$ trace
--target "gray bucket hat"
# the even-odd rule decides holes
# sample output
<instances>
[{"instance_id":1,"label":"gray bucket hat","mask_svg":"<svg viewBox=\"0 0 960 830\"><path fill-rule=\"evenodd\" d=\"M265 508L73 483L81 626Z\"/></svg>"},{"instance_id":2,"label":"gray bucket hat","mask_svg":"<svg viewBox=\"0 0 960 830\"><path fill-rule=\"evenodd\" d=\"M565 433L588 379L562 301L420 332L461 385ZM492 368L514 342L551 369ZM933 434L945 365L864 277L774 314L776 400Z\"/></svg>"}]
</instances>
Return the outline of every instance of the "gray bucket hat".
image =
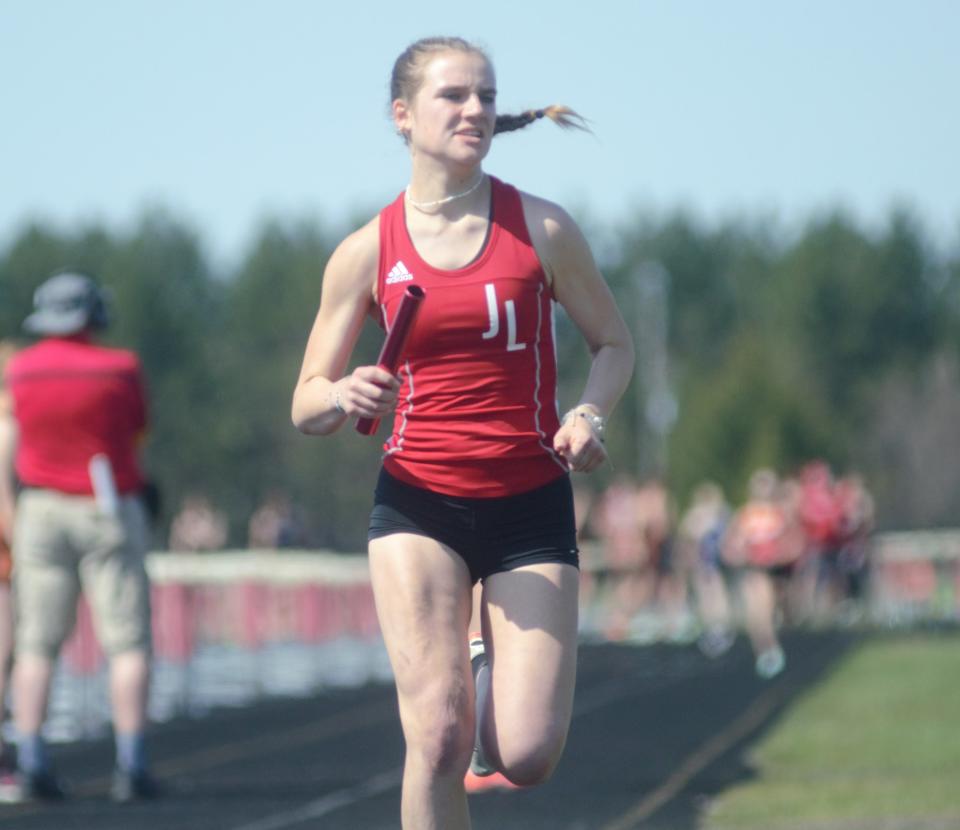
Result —
<instances>
[{"instance_id":1,"label":"gray bucket hat","mask_svg":"<svg viewBox=\"0 0 960 830\"><path fill-rule=\"evenodd\" d=\"M105 293L90 276L74 272L62 272L49 278L37 288L34 294L34 312L27 317L23 324L24 329L33 334L53 336L66 336L88 329L104 328L108 322Z\"/></svg>"}]
</instances>

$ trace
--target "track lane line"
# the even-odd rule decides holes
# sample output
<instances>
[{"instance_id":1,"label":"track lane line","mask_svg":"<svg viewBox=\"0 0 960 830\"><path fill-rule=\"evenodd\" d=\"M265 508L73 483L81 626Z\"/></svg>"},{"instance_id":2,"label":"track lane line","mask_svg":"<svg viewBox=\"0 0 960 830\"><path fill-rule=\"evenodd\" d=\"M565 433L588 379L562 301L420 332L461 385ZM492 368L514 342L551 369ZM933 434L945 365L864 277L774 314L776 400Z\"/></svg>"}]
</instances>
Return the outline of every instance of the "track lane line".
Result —
<instances>
[{"instance_id":1,"label":"track lane line","mask_svg":"<svg viewBox=\"0 0 960 830\"><path fill-rule=\"evenodd\" d=\"M322 817L343 807L387 792L399 786L402 780L403 768L399 767L373 777L354 786L331 792L298 808L268 816L253 822L235 827L231 830L281 830Z\"/></svg>"},{"instance_id":2,"label":"track lane line","mask_svg":"<svg viewBox=\"0 0 960 830\"><path fill-rule=\"evenodd\" d=\"M403 768L401 767L374 776L354 786L340 789L298 808L266 816L255 822L235 827L230 830L284 830L311 819L320 817L368 798L382 794L401 785ZM620 678L604 682L578 696L578 701L574 706L573 718L595 711L611 703L631 697L637 693L634 687L625 687Z\"/></svg>"},{"instance_id":3,"label":"track lane line","mask_svg":"<svg viewBox=\"0 0 960 830\"><path fill-rule=\"evenodd\" d=\"M253 737L194 751L156 762L152 768L159 779L169 779L209 769L220 765L262 756L270 752L281 752L292 747L301 746L347 733L354 730L394 721L397 713L380 701L342 712L329 715L321 719L263 737ZM90 795L106 789L112 780L110 776L102 776L86 781L71 788L71 792L78 796Z\"/></svg>"},{"instance_id":4,"label":"track lane line","mask_svg":"<svg viewBox=\"0 0 960 830\"><path fill-rule=\"evenodd\" d=\"M599 830L636 830L637 824L648 818L677 795L693 778L729 749L763 723L786 698L792 686L785 682L761 694L735 721L700 745L694 752L687 756L677 769L659 786L644 797L619 817L603 825Z\"/></svg>"}]
</instances>

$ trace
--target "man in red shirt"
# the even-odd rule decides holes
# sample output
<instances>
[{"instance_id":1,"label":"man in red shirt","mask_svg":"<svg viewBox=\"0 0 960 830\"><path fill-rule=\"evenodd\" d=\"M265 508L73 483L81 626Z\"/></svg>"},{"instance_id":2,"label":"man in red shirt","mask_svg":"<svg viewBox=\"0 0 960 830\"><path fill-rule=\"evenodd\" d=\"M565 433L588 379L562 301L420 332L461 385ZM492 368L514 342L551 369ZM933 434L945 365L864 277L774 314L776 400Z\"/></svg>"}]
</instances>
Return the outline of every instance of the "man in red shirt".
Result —
<instances>
[{"instance_id":1,"label":"man in red shirt","mask_svg":"<svg viewBox=\"0 0 960 830\"><path fill-rule=\"evenodd\" d=\"M148 521L140 495L145 483L138 460L138 447L147 423L145 396L139 359L130 351L97 346L92 335L109 323L104 294L91 277L67 272L50 277L34 294L35 311L23 323L26 330L42 339L16 355L7 366L6 383L11 393L19 432L15 463L20 486L13 537L14 576L17 610L14 722L18 733L18 786L8 800L59 799L65 794L52 770L41 734L56 657L74 624L78 594L81 588L90 602L100 643L109 658L111 698L118 760L111 794L118 801L154 796L157 789L147 769L144 742L150 663L150 622L149 585L144 562L149 540Z\"/></svg>"}]
</instances>

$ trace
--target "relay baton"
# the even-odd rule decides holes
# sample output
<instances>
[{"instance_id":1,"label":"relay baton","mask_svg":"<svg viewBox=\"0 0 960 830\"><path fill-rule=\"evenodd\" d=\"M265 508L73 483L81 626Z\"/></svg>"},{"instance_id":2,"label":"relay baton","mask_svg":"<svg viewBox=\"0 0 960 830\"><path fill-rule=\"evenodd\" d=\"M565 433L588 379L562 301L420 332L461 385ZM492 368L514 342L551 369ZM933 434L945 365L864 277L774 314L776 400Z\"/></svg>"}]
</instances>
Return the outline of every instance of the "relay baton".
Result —
<instances>
[{"instance_id":1,"label":"relay baton","mask_svg":"<svg viewBox=\"0 0 960 830\"><path fill-rule=\"evenodd\" d=\"M409 285L403 295L393 323L386 337L376 364L391 374L395 374L405 342L410 331L420 305L425 296L424 290L416 285ZM355 430L364 435L376 434L379 424L379 419L367 418L358 418Z\"/></svg>"}]
</instances>

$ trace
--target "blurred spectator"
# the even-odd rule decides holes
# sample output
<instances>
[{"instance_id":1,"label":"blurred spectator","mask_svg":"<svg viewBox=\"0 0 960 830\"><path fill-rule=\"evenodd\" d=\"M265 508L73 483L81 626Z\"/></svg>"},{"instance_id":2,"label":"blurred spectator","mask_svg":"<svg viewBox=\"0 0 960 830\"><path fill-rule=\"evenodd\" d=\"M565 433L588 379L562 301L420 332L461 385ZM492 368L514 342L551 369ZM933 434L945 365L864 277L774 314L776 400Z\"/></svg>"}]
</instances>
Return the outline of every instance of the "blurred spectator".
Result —
<instances>
[{"instance_id":1,"label":"blurred spectator","mask_svg":"<svg viewBox=\"0 0 960 830\"><path fill-rule=\"evenodd\" d=\"M674 504L669 492L663 481L658 478L649 478L640 485L637 495L638 520L643 530L646 546L655 571L655 610L658 624L663 635L673 640L683 640L691 638L694 631L694 621L688 606L688 590L690 575L687 561L681 556L676 556L674 535L675 515Z\"/></svg>"},{"instance_id":2,"label":"blurred spectator","mask_svg":"<svg viewBox=\"0 0 960 830\"><path fill-rule=\"evenodd\" d=\"M248 524L248 548L274 550L274 549L303 547L305 543L304 529L288 496L280 491L273 491L252 515Z\"/></svg>"},{"instance_id":3,"label":"blurred spectator","mask_svg":"<svg viewBox=\"0 0 960 830\"><path fill-rule=\"evenodd\" d=\"M14 617L10 581L12 562L10 548L12 538L15 498L14 457L17 439L17 429L12 409L12 401L3 379L6 365L18 349L14 341L4 340L0 342L0 787L10 786L15 770L14 760L4 741L2 726L6 718L6 707L8 682L12 666Z\"/></svg>"},{"instance_id":4,"label":"blurred spectator","mask_svg":"<svg viewBox=\"0 0 960 830\"><path fill-rule=\"evenodd\" d=\"M835 496L833 475L828 465L821 460L815 460L805 465L799 473L800 494L799 507L801 521L807 538L810 544L821 549L827 548L836 540L840 519L840 510Z\"/></svg>"},{"instance_id":5,"label":"blurred spectator","mask_svg":"<svg viewBox=\"0 0 960 830\"><path fill-rule=\"evenodd\" d=\"M808 573L815 572L816 567L800 514L802 491L798 478L788 476L781 480L779 486L779 501L783 509L787 524L782 546L784 551L783 564L772 569L771 573L778 593L778 607L782 612L784 621L795 624L809 619L811 611L810 594L804 585Z\"/></svg>"},{"instance_id":6,"label":"blurred spectator","mask_svg":"<svg viewBox=\"0 0 960 830\"><path fill-rule=\"evenodd\" d=\"M579 602L584 614L580 619L583 626L592 630L597 626L593 616L600 609L597 602L600 580L599 575L603 566L602 553L595 534L595 523L592 518L597 501L595 492L581 482L573 481L574 509L580 553L580 589Z\"/></svg>"},{"instance_id":7,"label":"blurred spectator","mask_svg":"<svg viewBox=\"0 0 960 830\"><path fill-rule=\"evenodd\" d=\"M116 766L111 793L116 801L155 796L157 788L147 770L145 736L151 641L150 594L145 562L148 540L147 517L140 495L144 482L137 451L148 420L140 363L134 352L97 346L92 336L109 323L104 293L90 277L75 273L60 273L43 282L34 295L35 310L23 324L29 332L42 336L40 342L15 354L5 372L18 429L15 469L23 488L18 498L13 539L15 600L17 612L13 707L18 739L18 788L7 796L13 800L59 799L65 796L50 763L42 733L56 658L73 626L81 584L92 609L101 646L109 657L111 698L116 745Z\"/></svg>"},{"instance_id":8,"label":"blurred spectator","mask_svg":"<svg viewBox=\"0 0 960 830\"><path fill-rule=\"evenodd\" d=\"M630 475L620 475L602 494L593 513L593 526L602 543L607 576L607 616L604 633L611 640L630 638L648 640L658 636L662 627L655 603L657 599L662 567L669 567L668 560L672 518L668 493L662 483L655 480L647 481L641 487Z\"/></svg>"},{"instance_id":9,"label":"blurred spectator","mask_svg":"<svg viewBox=\"0 0 960 830\"><path fill-rule=\"evenodd\" d=\"M850 621L862 612L865 599L871 539L875 521L873 498L859 474L851 473L841 478L836 485L836 498L839 508L840 519L839 523L837 569L833 583L833 594L844 620Z\"/></svg>"},{"instance_id":10,"label":"blurred spectator","mask_svg":"<svg viewBox=\"0 0 960 830\"><path fill-rule=\"evenodd\" d=\"M172 551L188 552L221 550L225 547L228 537L228 527L225 515L214 508L206 496L199 494L190 494L184 498L182 505L171 524L168 547Z\"/></svg>"},{"instance_id":11,"label":"blurred spectator","mask_svg":"<svg viewBox=\"0 0 960 830\"><path fill-rule=\"evenodd\" d=\"M718 657L731 647L735 638L733 617L721 553L724 538L732 512L719 485L712 482L703 482L694 489L690 505L682 517L678 526L676 556L689 564L698 612L703 629L698 645L708 657Z\"/></svg>"},{"instance_id":12,"label":"blurred spectator","mask_svg":"<svg viewBox=\"0 0 960 830\"><path fill-rule=\"evenodd\" d=\"M655 567L640 518L637 503L638 485L630 475L622 474L615 479L601 495L592 514L592 522L595 533L601 541L605 568L604 587L606 620L601 624L606 638L615 641L624 639L630 632L630 625L639 611L650 604L655 594L656 578Z\"/></svg>"},{"instance_id":13,"label":"blurred spectator","mask_svg":"<svg viewBox=\"0 0 960 830\"><path fill-rule=\"evenodd\" d=\"M799 486L798 509L805 540L805 573L804 604L819 621L830 615L833 603L835 576L838 572L842 530L841 506L838 500L832 471L824 461L817 460L804 465L799 474Z\"/></svg>"},{"instance_id":14,"label":"blurred spectator","mask_svg":"<svg viewBox=\"0 0 960 830\"><path fill-rule=\"evenodd\" d=\"M791 526L793 519L783 500L784 493L777 476L771 469L760 469L753 473L748 484L748 497L746 503L734 513L723 547L724 562L739 569L746 628L756 659L756 671L762 678L772 678L785 668L785 656L777 632L778 591L775 578L788 578L800 553L796 535Z\"/></svg>"}]
</instances>

